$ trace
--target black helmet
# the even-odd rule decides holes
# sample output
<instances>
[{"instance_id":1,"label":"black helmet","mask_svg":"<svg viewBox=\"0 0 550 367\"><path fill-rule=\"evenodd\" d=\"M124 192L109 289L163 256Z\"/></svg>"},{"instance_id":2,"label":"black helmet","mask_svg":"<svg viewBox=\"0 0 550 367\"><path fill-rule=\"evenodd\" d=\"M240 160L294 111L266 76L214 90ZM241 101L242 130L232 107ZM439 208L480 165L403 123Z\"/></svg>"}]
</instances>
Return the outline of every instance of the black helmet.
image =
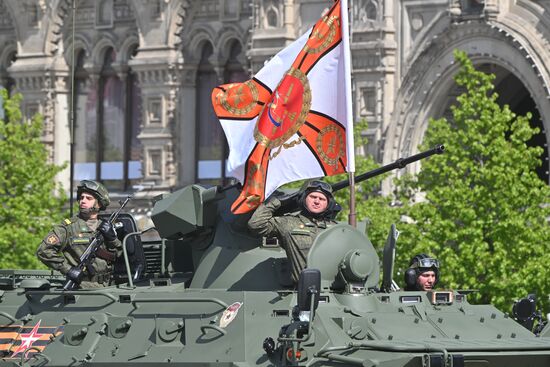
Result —
<instances>
[{"instance_id":1,"label":"black helmet","mask_svg":"<svg viewBox=\"0 0 550 367\"><path fill-rule=\"evenodd\" d=\"M318 179L314 179L308 181L302 186L301 191L302 192L299 199L299 202L302 208L307 211L305 204L305 198L312 192L319 192L324 194L327 198L327 209L320 215L324 217L328 215L332 215L334 210L336 206L335 200L333 194L332 186L330 184Z\"/></svg>"},{"instance_id":2,"label":"black helmet","mask_svg":"<svg viewBox=\"0 0 550 367\"><path fill-rule=\"evenodd\" d=\"M87 192L93 195L97 199L100 206L100 210L105 210L110 203L108 192L104 185L96 181L88 180L82 180L77 188L77 200L81 200L80 199L82 192Z\"/></svg>"},{"instance_id":3,"label":"black helmet","mask_svg":"<svg viewBox=\"0 0 550 367\"><path fill-rule=\"evenodd\" d=\"M417 290L417 279L419 275L427 271L434 271L435 275L435 279L434 286L438 283L439 277L439 267L440 265L438 260L423 253L415 255L410 261L409 268L405 272L405 283L406 285L405 290Z\"/></svg>"}]
</instances>

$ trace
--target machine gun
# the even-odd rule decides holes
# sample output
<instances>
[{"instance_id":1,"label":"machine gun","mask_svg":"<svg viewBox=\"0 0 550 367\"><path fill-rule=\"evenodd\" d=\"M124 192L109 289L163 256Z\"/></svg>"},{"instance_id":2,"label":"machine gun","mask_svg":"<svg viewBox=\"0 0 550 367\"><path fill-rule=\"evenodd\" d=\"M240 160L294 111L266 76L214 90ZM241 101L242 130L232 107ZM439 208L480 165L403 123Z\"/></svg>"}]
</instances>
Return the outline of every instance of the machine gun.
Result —
<instances>
[{"instance_id":1,"label":"machine gun","mask_svg":"<svg viewBox=\"0 0 550 367\"><path fill-rule=\"evenodd\" d=\"M355 177L355 183L358 183L385 173L395 169L406 167L409 164L431 156L437 154L442 154L445 150L444 145L440 144L431 149L405 158L400 158L395 161L394 162L367 172ZM298 200L302 190L298 190L289 194L285 194L277 191L273 194L280 199L283 204L276 212L276 214L298 210L299 205ZM331 185L333 193L349 186L349 180L343 180ZM338 204L337 207L333 210L332 217L336 217L341 208Z\"/></svg>"},{"instance_id":2,"label":"machine gun","mask_svg":"<svg viewBox=\"0 0 550 367\"><path fill-rule=\"evenodd\" d=\"M385 173L395 169L400 169L405 167L409 164L431 156L437 154L441 154L445 151L444 145L439 144L433 148L427 151L422 152L406 158L399 158L394 162L384 166L375 169L355 177L355 182L358 183ZM349 180L343 180L338 182L331 185L334 192L340 190L349 186Z\"/></svg>"},{"instance_id":3,"label":"machine gun","mask_svg":"<svg viewBox=\"0 0 550 367\"><path fill-rule=\"evenodd\" d=\"M79 259L79 264L75 267L82 271L92 269L91 262L95 259L97 251L103 243L104 239L100 232L98 230L91 239L89 245ZM131 199L133 195L128 195L122 204L119 209L111 214L108 220L110 224L114 226L114 225L123 208L124 208ZM74 288L77 284L72 280L68 279L64 285L62 290L70 290Z\"/></svg>"}]
</instances>

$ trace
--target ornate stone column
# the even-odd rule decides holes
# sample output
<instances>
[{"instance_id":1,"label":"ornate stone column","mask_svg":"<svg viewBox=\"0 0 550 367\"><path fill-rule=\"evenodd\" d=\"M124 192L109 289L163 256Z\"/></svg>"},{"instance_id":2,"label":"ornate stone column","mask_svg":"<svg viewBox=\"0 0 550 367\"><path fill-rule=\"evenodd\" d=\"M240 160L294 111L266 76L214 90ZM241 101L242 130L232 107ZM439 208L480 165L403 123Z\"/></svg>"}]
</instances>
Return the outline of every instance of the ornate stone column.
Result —
<instances>
[{"instance_id":1,"label":"ornate stone column","mask_svg":"<svg viewBox=\"0 0 550 367\"><path fill-rule=\"evenodd\" d=\"M70 155L69 100L70 96L69 85L69 70L61 57L55 58L44 56L19 57L14 64L8 68L8 72L15 82L15 91L24 95L21 107L24 119L31 119L34 114L39 113L44 117L43 135L42 140L49 152L49 161L57 165L68 163ZM70 186L70 173L68 166L56 177L66 191Z\"/></svg>"},{"instance_id":2,"label":"ornate stone column","mask_svg":"<svg viewBox=\"0 0 550 367\"><path fill-rule=\"evenodd\" d=\"M135 58L128 63L136 73L141 89L143 110L141 131L138 136L143 146L143 164L142 168L143 182L153 183L155 190L165 191L175 187L177 180L177 169L175 158L176 106L176 102L179 86L179 72L181 65L177 62L176 52L168 47L141 49Z\"/></svg>"},{"instance_id":3,"label":"ornate stone column","mask_svg":"<svg viewBox=\"0 0 550 367\"><path fill-rule=\"evenodd\" d=\"M193 63L186 63L180 71L180 90L178 98L178 107L177 116L178 124L176 124L179 144L177 148L179 185L185 185L193 183L196 176L197 156L196 157L197 133L197 125L196 121L197 109L197 102L196 79L198 65Z\"/></svg>"}]
</instances>

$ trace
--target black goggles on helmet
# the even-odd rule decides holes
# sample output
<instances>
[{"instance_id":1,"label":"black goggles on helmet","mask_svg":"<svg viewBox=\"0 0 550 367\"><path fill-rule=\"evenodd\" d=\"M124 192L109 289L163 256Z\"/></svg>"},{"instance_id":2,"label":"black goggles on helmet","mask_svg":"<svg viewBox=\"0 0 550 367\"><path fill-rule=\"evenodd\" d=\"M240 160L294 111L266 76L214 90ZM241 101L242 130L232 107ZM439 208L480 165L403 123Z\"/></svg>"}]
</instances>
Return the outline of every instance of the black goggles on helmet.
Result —
<instances>
[{"instance_id":1,"label":"black goggles on helmet","mask_svg":"<svg viewBox=\"0 0 550 367\"><path fill-rule=\"evenodd\" d=\"M332 194L332 186L328 183L323 181L317 180L312 180L308 185L305 191L309 191L320 190L330 194Z\"/></svg>"},{"instance_id":2,"label":"black goggles on helmet","mask_svg":"<svg viewBox=\"0 0 550 367\"><path fill-rule=\"evenodd\" d=\"M434 268L439 269L440 264L438 260L433 258L422 258L424 259L420 259L411 267L422 268Z\"/></svg>"},{"instance_id":3,"label":"black goggles on helmet","mask_svg":"<svg viewBox=\"0 0 550 367\"><path fill-rule=\"evenodd\" d=\"M96 182L88 180L83 180L79 186L77 187L80 189L87 190L85 189L96 191L100 190L99 189L99 184Z\"/></svg>"}]
</instances>

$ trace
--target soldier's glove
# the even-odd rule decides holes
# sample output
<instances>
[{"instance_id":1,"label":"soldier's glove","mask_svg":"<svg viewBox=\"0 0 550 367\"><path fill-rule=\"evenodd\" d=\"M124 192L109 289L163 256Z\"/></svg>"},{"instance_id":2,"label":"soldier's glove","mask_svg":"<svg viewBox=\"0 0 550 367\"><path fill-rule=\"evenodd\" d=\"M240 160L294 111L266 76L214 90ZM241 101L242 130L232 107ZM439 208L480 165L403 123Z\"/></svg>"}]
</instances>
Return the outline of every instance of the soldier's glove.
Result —
<instances>
[{"instance_id":1,"label":"soldier's glove","mask_svg":"<svg viewBox=\"0 0 550 367\"><path fill-rule=\"evenodd\" d=\"M99 231L103 236L106 242L111 242L117 239L117 234L112 224L108 221L102 220L98 228Z\"/></svg>"},{"instance_id":2,"label":"soldier's glove","mask_svg":"<svg viewBox=\"0 0 550 367\"><path fill-rule=\"evenodd\" d=\"M66 272L66 276L67 278L75 283L79 284L84 274L83 273L78 267L71 267L67 273Z\"/></svg>"},{"instance_id":3,"label":"soldier's glove","mask_svg":"<svg viewBox=\"0 0 550 367\"><path fill-rule=\"evenodd\" d=\"M280 201L281 205L276 211L277 216L278 215L295 211L299 209L299 205L298 201L299 197L299 192L295 192L290 194L285 194L274 196L276 198Z\"/></svg>"}]
</instances>

